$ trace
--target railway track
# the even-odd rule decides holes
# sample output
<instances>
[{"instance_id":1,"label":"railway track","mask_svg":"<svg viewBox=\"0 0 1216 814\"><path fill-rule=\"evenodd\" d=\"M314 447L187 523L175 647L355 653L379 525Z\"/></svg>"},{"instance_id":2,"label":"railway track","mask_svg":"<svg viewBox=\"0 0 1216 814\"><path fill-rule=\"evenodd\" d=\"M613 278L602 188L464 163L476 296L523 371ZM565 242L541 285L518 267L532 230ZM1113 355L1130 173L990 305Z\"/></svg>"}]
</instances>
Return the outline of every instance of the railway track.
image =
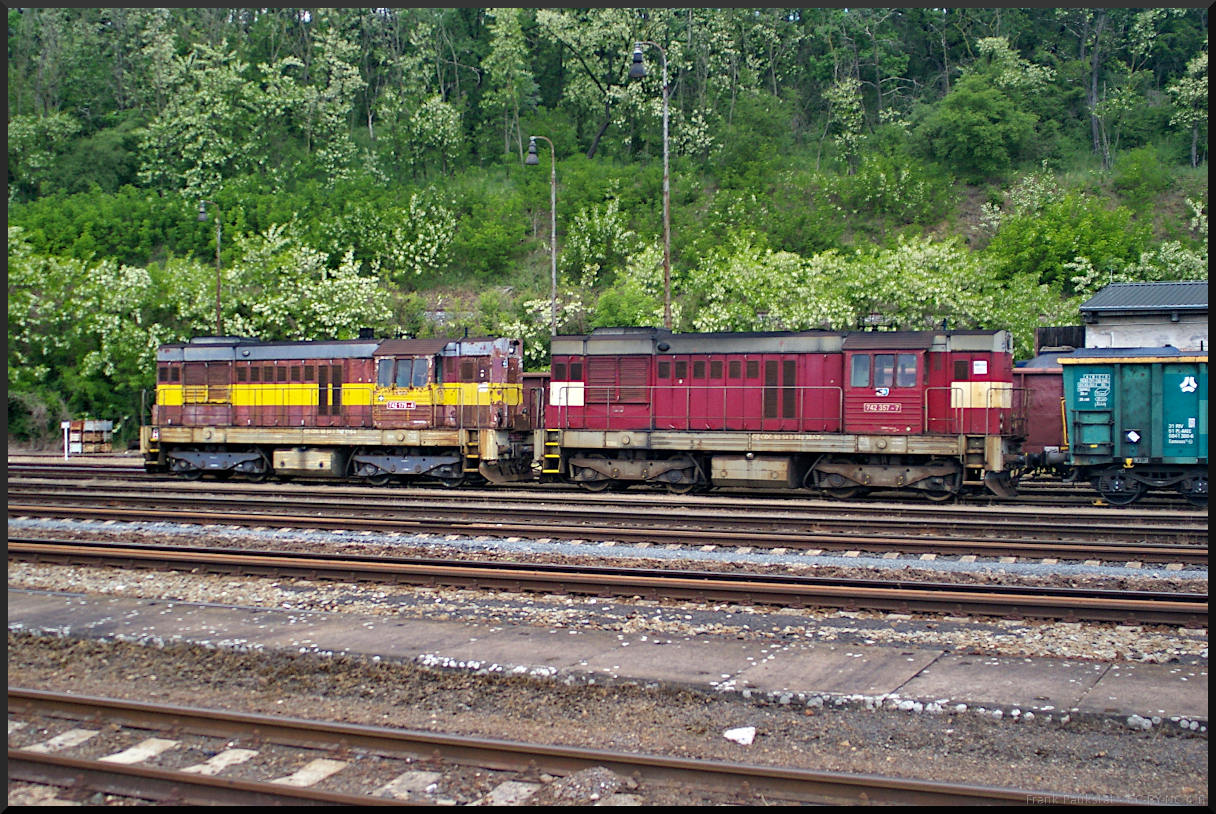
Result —
<instances>
[{"instance_id":1,"label":"railway track","mask_svg":"<svg viewBox=\"0 0 1216 814\"><path fill-rule=\"evenodd\" d=\"M1100 504L1098 494L1087 484L1071 484L1058 481L1023 480L1019 487L1019 496L1012 499L999 499L989 494L966 495L947 505L1061 508L1073 507L1090 508ZM150 482L185 483L182 479L167 475L146 473L141 466L110 464L9 464L9 477L96 479L146 483ZM516 484L487 490L473 486L462 487L457 494L483 498L507 495L516 500L527 494L542 499L565 495L591 502L620 500L620 495L588 493L573 485L551 484ZM768 500L775 503L815 501L820 504L841 505L841 502L803 492L726 489L716 489L710 499ZM1181 496L1167 492L1151 492L1137 503L1134 510L1120 509L1121 513L1132 511L1151 513L1158 511L1199 512ZM899 491L878 492L861 502L871 507L893 504L915 510L921 508L931 511L935 506L925 504L923 497ZM426 483L408 486L394 485L394 493L420 495L451 492L446 486ZM635 488L628 491L630 497L642 495L665 500L672 505L680 505L681 501L705 499L704 495L675 497L663 492ZM329 484L356 488L383 489L345 481L336 481Z\"/></svg>"},{"instance_id":2,"label":"railway track","mask_svg":"<svg viewBox=\"0 0 1216 814\"><path fill-rule=\"evenodd\" d=\"M68 718L94 730L107 726L140 730L179 742L184 736L307 749L328 754L333 763L348 765L352 750L401 760L419 761L402 775L425 769L438 774L461 774L480 768L507 778L534 778L541 772L559 777L600 766L644 786L677 786L726 795L745 805L759 800L838 804L992 805L1025 804L1043 792L673 757L571 747L530 744L491 739L247 713L127 701L9 687L9 716ZM373 783L364 794L338 794L310 788L293 788L278 782L237 780L154 767L145 763L126 765L9 748L9 778L68 787L77 793L95 791L179 804L392 804L404 802Z\"/></svg>"},{"instance_id":3,"label":"railway track","mask_svg":"<svg viewBox=\"0 0 1216 814\"><path fill-rule=\"evenodd\" d=\"M422 558L372 557L268 551L246 551L165 545L138 545L39 539L9 539L9 560L70 565L105 566L354 582L424 585L599 596L619 596L798 607L812 606L886 611L1126 622L1206 627L1207 595L1087 589L1004 586L685 571L598 566L525 564L504 562L431 560Z\"/></svg>"},{"instance_id":4,"label":"railway track","mask_svg":"<svg viewBox=\"0 0 1216 814\"><path fill-rule=\"evenodd\" d=\"M1207 563L1206 516L1166 523L1128 521L1102 529L1091 516L1060 518L1046 534L1043 516L995 509L983 512L885 513L880 517L834 507L789 508L751 505L723 507L717 502L677 509L642 501L626 501L622 504L567 504L559 500L517 502L452 500L439 496L408 498L356 490L273 488L268 490L162 487L152 491L129 485L85 487L18 481L9 483L9 517L23 516L374 531L625 542L658 545L706 545L815 552L840 551L1136 562Z\"/></svg>"}]
</instances>

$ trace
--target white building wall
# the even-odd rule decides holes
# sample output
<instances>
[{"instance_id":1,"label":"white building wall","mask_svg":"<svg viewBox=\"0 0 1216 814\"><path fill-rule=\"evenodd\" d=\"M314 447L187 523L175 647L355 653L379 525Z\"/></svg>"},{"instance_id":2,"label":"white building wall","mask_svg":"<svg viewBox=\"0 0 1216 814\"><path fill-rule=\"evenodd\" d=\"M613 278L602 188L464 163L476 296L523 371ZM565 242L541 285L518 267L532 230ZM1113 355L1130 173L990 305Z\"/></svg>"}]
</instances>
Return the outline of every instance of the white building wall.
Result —
<instances>
[{"instance_id":1,"label":"white building wall","mask_svg":"<svg viewBox=\"0 0 1216 814\"><path fill-rule=\"evenodd\" d=\"M1142 315L1123 317L1108 315L1101 315L1097 321L1086 325L1086 348L1127 348L1172 346L1185 351L1207 350L1209 347L1207 313L1200 315L1180 315L1179 322L1171 322L1168 315L1150 317Z\"/></svg>"}]
</instances>

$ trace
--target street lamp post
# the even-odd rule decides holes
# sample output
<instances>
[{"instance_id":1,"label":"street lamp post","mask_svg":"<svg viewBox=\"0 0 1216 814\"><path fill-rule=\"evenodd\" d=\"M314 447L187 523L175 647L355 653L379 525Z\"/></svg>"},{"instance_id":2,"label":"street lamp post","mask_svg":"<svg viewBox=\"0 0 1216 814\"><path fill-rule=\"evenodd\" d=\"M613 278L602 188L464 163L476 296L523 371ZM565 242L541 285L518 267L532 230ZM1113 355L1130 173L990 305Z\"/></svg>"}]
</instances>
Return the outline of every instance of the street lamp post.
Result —
<instances>
[{"instance_id":1,"label":"street lamp post","mask_svg":"<svg viewBox=\"0 0 1216 814\"><path fill-rule=\"evenodd\" d=\"M208 203L217 210L216 224L216 267L217 271L216 294L216 317L217 323L216 336L223 336L221 302L221 248L222 226L222 210L213 202L205 200L199 202L198 221L203 223L209 218L205 208Z\"/></svg>"},{"instance_id":2,"label":"street lamp post","mask_svg":"<svg viewBox=\"0 0 1216 814\"><path fill-rule=\"evenodd\" d=\"M550 239L551 269L551 336L557 336L557 264L556 241L556 160L555 149L552 141L544 136L530 136L530 143L525 163L527 165L536 165L540 164L537 150L536 139L541 139L549 144L551 153L551 232Z\"/></svg>"},{"instance_id":3,"label":"street lamp post","mask_svg":"<svg viewBox=\"0 0 1216 814\"><path fill-rule=\"evenodd\" d=\"M646 73L642 50L643 46L651 46L659 50L662 63L663 119L663 209L664 231L664 278L665 286L664 319L665 327L670 330L672 326L671 307L670 204L668 116L669 94L667 63L665 50L656 43L645 41L636 43L629 72L629 79L639 79L645 77Z\"/></svg>"}]
</instances>

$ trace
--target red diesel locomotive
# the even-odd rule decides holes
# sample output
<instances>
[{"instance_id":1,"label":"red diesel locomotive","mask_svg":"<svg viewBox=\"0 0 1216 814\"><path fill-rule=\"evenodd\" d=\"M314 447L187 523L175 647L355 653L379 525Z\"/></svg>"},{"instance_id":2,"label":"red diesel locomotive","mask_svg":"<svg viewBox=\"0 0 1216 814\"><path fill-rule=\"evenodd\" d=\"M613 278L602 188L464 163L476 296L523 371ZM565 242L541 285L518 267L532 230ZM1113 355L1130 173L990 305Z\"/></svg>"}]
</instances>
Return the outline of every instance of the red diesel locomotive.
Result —
<instances>
[{"instance_id":1,"label":"red diesel locomotive","mask_svg":"<svg viewBox=\"0 0 1216 814\"><path fill-rule=\"evenodd\" d=\"M1011 336L1007 331L844 332L678 333L652 328L607 328L582 336L555 336L542 439L535 444L543 476L570 481L593 491L644 482L680 493L713 486L807 488L845 499L875 489L916 489L932 500L946 500L971 487L986 487L999 496L1012 497L1024 462L1019 446L1027 431L1021 390L1014 387Z\"/></svg>"}]
</instances>

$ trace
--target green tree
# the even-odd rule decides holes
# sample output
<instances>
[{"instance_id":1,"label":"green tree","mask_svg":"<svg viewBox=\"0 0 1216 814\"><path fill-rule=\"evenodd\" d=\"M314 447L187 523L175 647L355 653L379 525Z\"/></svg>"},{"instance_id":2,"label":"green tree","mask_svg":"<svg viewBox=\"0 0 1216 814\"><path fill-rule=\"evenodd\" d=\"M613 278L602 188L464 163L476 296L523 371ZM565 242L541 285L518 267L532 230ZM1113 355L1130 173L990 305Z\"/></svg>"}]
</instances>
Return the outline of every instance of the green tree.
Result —
<instances>
[{"instance_id":1,"label":"green tree","mask_svg":"<svg viewBox=\"0 0 1216 814\"><path fill-rule=\"evenodd\" d=\"M1020 108L991 76L973 73L960 79L948 94L916 127L915 136L933 157L975 182L1001 174L1010 168L1013 162L1021 157L1033 138L1037 116Z\"/></svg>"},{"instance_id":2,"label":"green tree","mask_svg":"<svg viewBox=\"0 0 1216 814\"><path fill-rule=\"evenodd\" d=\"M1175 111L1170 121L1171 126L1180 126L1189 130L1191 135L1191 167L1197 167L1199 159L1198 149L1200 134L1206 135L1207 119L1208 81L1207 77L1208 57L1205 38L1204 51L1198 54L1188 62L1186 76L1176 79L1167 89L1173 98Z\"/></svg>"},{"instance_id":3,"label":"green tree","mask_svg":"<svg viewBox=\"0 0 1216 814\"><path fill-rule=\"evenodd\" d=\"M484 63L489 79L489 89L483 98L483 104L487 110L501 116L503 137L504 155L509 154L511 138L515 139L520 161L523 160L522 134L520 130L520 115L533 101L537 89L528 62L528 54L522 31L520 17L522 12L518 9L490 9L486 12L491 21L488 26L491 33L490 52Z\"/></svg>"},{"instance_id":4,"label":"green tree","mask_svg":"<svg viewBox=\"0 0 1216 814\"><path fill-rule=\"evenodd\" d=\"M1061 285L1068 294L1074 288L1065 266L1082 257L1102 273L1112 273L1122 269L1126 263L1136 260L1148 246L1149 226L1133 222L1132 213L1122 206L1110 211L1101 200L1074 192L1035 211L1004 218L986 253L1004 280L1024 278L1038 282Z\"/></svg>"}]
</instances>

